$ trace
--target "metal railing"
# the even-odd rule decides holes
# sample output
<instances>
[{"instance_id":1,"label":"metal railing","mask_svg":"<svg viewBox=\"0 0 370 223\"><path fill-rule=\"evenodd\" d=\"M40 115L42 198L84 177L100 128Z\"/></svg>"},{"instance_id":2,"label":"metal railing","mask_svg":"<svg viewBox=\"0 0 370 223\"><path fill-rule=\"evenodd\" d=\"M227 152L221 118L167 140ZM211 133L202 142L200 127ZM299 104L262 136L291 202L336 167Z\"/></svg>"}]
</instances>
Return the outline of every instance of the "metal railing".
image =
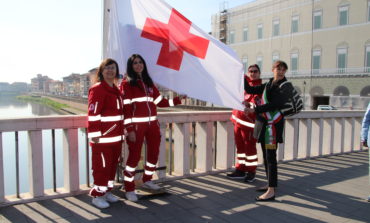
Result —
<instances>
[{"instance_id":1,"label":"metal railing","mask_svg":"<svg viewBox=\"0 0 370 223\"><path fill-rule=\"evenodd\" d=\"M90 156L87 138L78 136L79 131L84 131L86 127L86 116L54 116L48 117L5 119L0 119L0 206L58 197L68 196L87 192L90 186ZM233 131L233 125L229 120L231 111L199 111L197 112L169 112L159 113L160 130L162 134L159 159L156 166L161 167L166 166L167 170L161 169L156 172L155 179L162 181L177 179L197 175L201 175L229 170L234 165L235 153ZM279 145L278 160L285 161L337 154L361 150L360 137L361 123L364 111L305 111L286 120L285 133L285 143ZM9 158L4 156L4 151L14 149L3 146L6 139L2 137L9 132L15 133L16 167L13 173L17 175L16 188L16 194L8 195L4 189L8 179L4 177L4 160ZM21 193L19 189L20 184L19 177L19 156L24 155L19 153L18 132L27 132L28 148L28 188L25 193ZM53 158L52 166L43 166L43 148L43 131L51 131ZM55 152L55 128L61 133L63 138L62 144L62 156L57 156ZM57 186L55 176L59 173L55 165L57 159L63 161L63 183L62 187ZM44 173L47 168L53 168L53 185L51 189L45 188ZM79 173L80 167L86 174L86 184L81 185L82 178ZM85 166L79 165L81 160L85 160ZM84 155L79 154L79 150L86 150ZM262 157L258 149L259 164Z\"/></svg>"}]
</instances>

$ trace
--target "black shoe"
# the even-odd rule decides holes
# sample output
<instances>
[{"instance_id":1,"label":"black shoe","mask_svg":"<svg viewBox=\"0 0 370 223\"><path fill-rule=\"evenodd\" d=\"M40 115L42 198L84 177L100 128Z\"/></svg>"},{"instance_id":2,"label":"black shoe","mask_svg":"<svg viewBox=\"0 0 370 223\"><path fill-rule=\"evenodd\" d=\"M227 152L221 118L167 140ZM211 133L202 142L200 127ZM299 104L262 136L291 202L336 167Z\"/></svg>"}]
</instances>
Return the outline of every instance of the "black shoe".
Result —
<instances>
[{"instance_id":1,"label":"black shoe","mask_svg":"<svg viewBox=\"0 0 370 223\"><path fill-rule=\"evenodd\" d=\"M251 183L255 181L255 177L256 173L254 172L247 172L246 177L244 179L245 182Z\"/></svg>"},{"instance_id":2,"label":"black shoe","mask_svg":"<svg viewBox=\"0 0 370 223\"><path fill-rule=\"evenodd\" d=\"M255 201L261 202L274 201L275 199L275 195L273 196L272 197L263 199L258 196L255 198Z\"/></svg>"},{"instance_id":3,"label":"black shoe","mask_svg":"<svg viewBox=\"0 0 370 223\"><path fill-rule=\"evenodd\" d=\"M231 179L243 179L245 176L245 172L241 171L237 169L233 172L228 174L227 173L227 177Z\"/></svg>"}]
</instances>

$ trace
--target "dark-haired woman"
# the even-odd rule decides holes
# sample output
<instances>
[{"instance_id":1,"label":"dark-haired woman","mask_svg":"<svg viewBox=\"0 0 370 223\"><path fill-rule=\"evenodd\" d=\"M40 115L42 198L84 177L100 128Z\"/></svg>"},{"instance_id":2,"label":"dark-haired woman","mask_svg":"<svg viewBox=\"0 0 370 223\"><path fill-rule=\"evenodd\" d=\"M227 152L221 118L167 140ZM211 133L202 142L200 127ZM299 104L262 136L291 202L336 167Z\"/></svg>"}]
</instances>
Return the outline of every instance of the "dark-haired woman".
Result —
<instances>
[{"instance_id":1,"label":"dark-haired woman","mask_svg":"<svg viewBox=\"0 0 370 223\"><path fill-rule=\"evenodd\" d=\"M233 179L244 179L244 181L250 183L255 180L256 170L258 163L256 144L257 140L253 136L253 132L255 120L255 113L250 113L247 115L242 111L234 109L232 112L231 120L234 125L234 137L236 148L236 152L237 162L235 166L235 170L231 173L227 174L227 177ZM253 64L248 67L248 73L244 75L244 79L252 86L256 86L261 85L262 81L260 78L260 69L257 64ZM256 94L252 94L244 93L244 105L254 107L254 106L259 104L261 99L261 95Z\"/></svg>"},{"instance_id":2,"label":"dark-haired woman","mask_svg":"<svg viewBox=\"0 0 370 223\"><path fill-rule=\"evenodd\" d=\"M115 84L119 76L119 71L117 62L108 58L101 63L95 77L95 84L89 89L88 104L88 137L91 141L90 144L92 148L92 166L94 182L94 187L90 190L90 194L93 198L92 203L99 208L105 208L109 207L109 202L115 202L119 199L110 192L113 189L116 170L121 152L122 144L124 137L123 109L122 96L121 92Z\"/></svg>"},{"instance_id":3,"label":"dark-haired woman","mask_svg":"<svg viewBox=\"0 0 370 223\"><path fill-rule=\"evenodd\" d=\"M162 97L153 82L148 72L146 64L143 58L139 54L134 54L127 60L127 66L126 79L122 81L120 88L123 95L124 101L125 128L128 134L127 139L129 154L124 173L124 182L127 199L134 202L138 200L135 190L135 185L134 181L135 171L141 156L141 150L144 138L147 144L147 159L144 166L143 183L143 187L153 190L157 190L161 188L152 182L152 177L154 173L158 159L161 134L160 134L159 123L157 119L157 113L156 106L165 107L174 106L181 103L182 98L176 97L172 100L168 100Z\"/></svg>"},{"instance_id":4,"label":"dark-haired woman","mask_svg":"<svg viewBox=\"0 0 370 223\"><path fill-rule=\"evenodd\" d=\"M283 87L282 83L286 82L285 74L288 68L287 64L284 62L279 60L274 63L272 68L273 76L268 82L258 86L251 86L245 81L245 92L253 94L262 94L261 104L256 106L255 108L250 108L246 107L245 110L246 114L252 113L256 113L256 121L254 131L254 136L261 144L263 155L265 169L268 182L267 186L258 189L258 191L263 191L264 193L256 198L256 201L270 201L275 200L275 189L277 186L277 163L276 154L278 143L283 143L284 117L279 111L288 99L284 91L288 90Z\"/></svg>"}]
</instances>

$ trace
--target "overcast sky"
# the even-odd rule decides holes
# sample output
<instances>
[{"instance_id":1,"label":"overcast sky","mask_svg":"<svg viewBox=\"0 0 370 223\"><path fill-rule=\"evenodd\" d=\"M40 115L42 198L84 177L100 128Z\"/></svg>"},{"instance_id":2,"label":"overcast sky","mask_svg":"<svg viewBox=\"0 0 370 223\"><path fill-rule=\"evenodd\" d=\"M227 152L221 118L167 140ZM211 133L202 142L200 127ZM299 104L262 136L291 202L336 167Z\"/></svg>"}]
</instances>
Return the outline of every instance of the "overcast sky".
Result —
<instances>
[{"instance_id":1,"label":"overcast sky","mask_svg":"<svg viewBox=\"0 0 370 223\"><path fill-rule=\"evenodd\" d=\"M38 74L46 75L55 80L62 80L62 77L67 76L72 73L85 73L92 68L96 67L101 63L102 22L102 0L0 0L0 7L0 82L28 82ZM195 24L207 32L211 31L211 15L217 13L224 1L220 0L167 0L167 2ZM249 2L252 0L230 0L226 2L229 8Z\"/></svg>"}]
</instances>

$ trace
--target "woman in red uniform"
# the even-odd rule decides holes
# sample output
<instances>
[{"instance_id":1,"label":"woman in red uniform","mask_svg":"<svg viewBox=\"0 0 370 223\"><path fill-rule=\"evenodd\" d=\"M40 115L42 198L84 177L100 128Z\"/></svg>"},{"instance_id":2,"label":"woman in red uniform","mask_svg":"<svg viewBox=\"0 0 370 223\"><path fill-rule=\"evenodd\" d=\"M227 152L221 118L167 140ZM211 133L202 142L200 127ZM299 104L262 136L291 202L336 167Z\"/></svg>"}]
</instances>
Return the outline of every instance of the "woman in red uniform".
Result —
<instances>
[{"instance_id":1,"label":"woman in red uniform","mask_svg":"<svg viewBox=\"0 0 370 223\"><path fill-rule=\"evenodd\" d=\"M134 54L127 60L127 78L122 81L120 88L123 95L124 101L125 128L128 134L128 140L127 141L129 153L124 173L124 181L127 199L135 202L138 199L135 192L135 184L134 182L135 170L140 159L142 145L145 137L147 145L147 159L144 167L145 171L143 177L143 187L154 190L160 189L160 187L151 181L158 159L161 134L160 134L159 123L157 119L157 113L156 106L165 107L174 106L181 103L182 97L176 97L172 100L168 100L162 97L149 75L144 59L139 54Z\"/></svg>"},{"instance_id":2,"label":"woman in red uniform","mask_svg":"<svg viewBox=\"0 0 370 223\"><path fill-rule=\"evenodd\" d=\"M237 110L233 110L232 115L230 119L234 124L234 136L237 152L237 161L235 171L227 175L228 178L235 179L244 179L245 182L253 182L255 179L255 175L258 162L257 157L256 142L258 141L253 137L253 133L255 118L255 114L251 113L247 115L242 111ZM248 67L248 75L245 75L245 79L249 84L251 86L256 86L261 85L262 82L260 78L260 70L259 65L255 64ZM254 106L259 104L261 99L261 95L253 94L247 94L245 91L245 99L244 103L248 106Z\"/></svg>"},{"instance_id":3,"label":"woman in red uniform","mask_svg":"<svg viewBox=\"0 0 370 223\"><path fill-rule=\"evenodd\" d=\"M95 78L95 84L89 89L88 104L88 136L91 140L90 144L92 148L92 164L94 183L94 187L90 190L90 194L93 198L92 203L99 208L105 208L109 207L109 202L115 202L119 199L110 192L113 188L116 170L121 152L122 144L124 139L123 110L122 95L115 83L119 76L119 71L117 62L108 58L103 61L100 65Z\"/></svg>"}]
</instances>

